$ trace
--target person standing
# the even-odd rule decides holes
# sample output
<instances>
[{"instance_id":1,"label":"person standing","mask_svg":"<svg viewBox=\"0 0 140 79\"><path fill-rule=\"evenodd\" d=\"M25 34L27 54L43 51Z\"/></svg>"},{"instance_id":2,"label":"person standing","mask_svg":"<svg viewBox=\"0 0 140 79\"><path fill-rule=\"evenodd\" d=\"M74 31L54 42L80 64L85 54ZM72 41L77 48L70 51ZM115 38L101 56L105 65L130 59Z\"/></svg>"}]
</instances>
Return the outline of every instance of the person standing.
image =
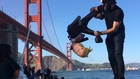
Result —
<instances>
[{"instance_id":1,"label":"person standing","mask_svg":"<svg viewBox=\"0 0 140 79\"><path fill-rule=\"evenodd\" d=\"M20 69L20 67L13 58L10 57L11 53L12 53L11 48L11 46L7 44L0 44L0 79L14 79L18 78Z\"/></svg>"},{"instance_id":2,"label":"person standing","mask_svg":"<svg viewBox=\"0 0 140 79\"><path fill-rule=\"evenodd\" d=\"M47 75L48 79L50 79L51 73L51 69L49 68L47 68Z\"/></svg>"},{"instance_id":3,"label":"person standing","mask_svg":"<svg viewBox=\"0 0 140 79\"><path fill-rule=\"evenodd\" d=\"M95 17L95 18L104 19L106 24L107 30L103 31L95 31L94 34L96 36L103 35L107 34L106 41L106 45L108 53L108 57L110 62L110 64L112 68L114 76L114 79L125 79L124 75L125 73L124 63L123 56L123 52L125 36L125 28L123 20L124 18L124 14L122 9L118 6L115 4L117 3L116 0L101 0L102 4L102 5L95 7L93 7L89 10L95 10L99 12Z\"/></svg>"},{"instance_id":4,"label":"person standing","mask_svg":"<svg viewBox=\"0 0 140 79\"><path fill-rule=\"evenodd\" d=\"M35 73L35 68L34 65L31 69L32 73L32 79L34 79Z\"/></svg>"},{"instance_id":5,"label":"person standing","mask_svg":"<svg viewBox=\"0 0 140 79\"><path fill-rule=\"evenodd\" d=\"M43 69L40 69L40 79L43 79L44 71Z\"/></svg>"},{"instance_id":6,"label":"person standing","mask_svg":"<svg viewBox=\"0 0 140 79\"><path fill-rule=\"evenodd\" d=\"M44 73L44 79L48 79L47 74L47 70L45 68Z\"/></svg>"},{"instance_id":7,"label":"person standing","mask_svg":"<svg viewBox=\"0 0 140 79\"><path fill-rule=\"evenodd\" d=\"M29 66L26 66L24 70L24 74L26 75L28 79L31 79L31 75Z\"/></svg>"}]
</instances>

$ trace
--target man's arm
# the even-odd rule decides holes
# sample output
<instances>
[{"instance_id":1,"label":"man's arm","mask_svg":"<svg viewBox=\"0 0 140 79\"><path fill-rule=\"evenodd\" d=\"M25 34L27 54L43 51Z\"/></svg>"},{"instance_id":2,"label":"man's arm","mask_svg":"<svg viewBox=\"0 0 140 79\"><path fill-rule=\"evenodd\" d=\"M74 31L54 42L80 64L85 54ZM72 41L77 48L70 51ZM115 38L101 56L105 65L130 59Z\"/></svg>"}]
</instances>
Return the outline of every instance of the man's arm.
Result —
<instances>
[{"instance_id":1,"label":"man's arm","mask_svg":"<svg viewBox=\"0 0 140 79\"><path fill-rule=\"evenodd\" d=\"M96 31L94 32L95 36L107 34L113 33L117 31L121 23L121 20L120 22L114 21L113 23L113 27L104 31Z\"/></svg>"},{"instance_id":2,"label":"man's arm","mask_svg":"<svg viewBox=\"0 0 140 79\"><path fill-rule=\"evenodd\" d=\"M98 6L94 6L96 7L93 7L89 10L92 11L93 10L98 11L99 13L95 16L95 18L100 19L102 20L104 17L102 13L101 12L99 12L98 8Z\"/></svg>"}]
</instances>

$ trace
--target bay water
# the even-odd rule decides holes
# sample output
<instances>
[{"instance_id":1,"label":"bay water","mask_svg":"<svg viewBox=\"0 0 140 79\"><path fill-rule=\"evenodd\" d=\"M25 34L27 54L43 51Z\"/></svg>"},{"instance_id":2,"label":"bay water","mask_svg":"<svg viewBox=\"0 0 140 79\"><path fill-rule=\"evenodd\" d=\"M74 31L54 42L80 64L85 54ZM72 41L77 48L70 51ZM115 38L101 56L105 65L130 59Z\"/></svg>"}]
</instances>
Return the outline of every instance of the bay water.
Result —
<instances>
[{"instance_id":1,"label":"bay water","mask_svg":"<svg viewBox=\"0 0 140 79\"><path fill-rule=\"evenodd\" d=\"M89 71L58 71L54 73L51 74L53 75L57 75L59 79L61 79L61 77L64 77L64 79L114 79L113 76L114 78L112 71L113 70L93 70ZM128 79L140 79L140 70L136 70L134 71L126 71L125 74L125 78Z\"/></svg>"}]
</instances>

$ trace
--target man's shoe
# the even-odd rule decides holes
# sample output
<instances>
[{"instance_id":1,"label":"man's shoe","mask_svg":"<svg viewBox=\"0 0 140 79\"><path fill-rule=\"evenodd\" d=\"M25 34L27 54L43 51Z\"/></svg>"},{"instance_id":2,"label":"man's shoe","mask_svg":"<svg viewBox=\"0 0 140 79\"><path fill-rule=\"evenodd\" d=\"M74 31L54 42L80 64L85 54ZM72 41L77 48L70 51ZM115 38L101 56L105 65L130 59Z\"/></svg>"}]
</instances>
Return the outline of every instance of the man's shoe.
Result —
<instances>
[{"instance_id":1,"label":"man's shoe","mask_svg":"<svg viewBox=\"0 0 140 79\"><path fill-rule=\"evenodd\" d=\"M88 40L88 37L86 37L82 39L81 38L80 42L83 42Z\"/></svg>"}]
</instances>

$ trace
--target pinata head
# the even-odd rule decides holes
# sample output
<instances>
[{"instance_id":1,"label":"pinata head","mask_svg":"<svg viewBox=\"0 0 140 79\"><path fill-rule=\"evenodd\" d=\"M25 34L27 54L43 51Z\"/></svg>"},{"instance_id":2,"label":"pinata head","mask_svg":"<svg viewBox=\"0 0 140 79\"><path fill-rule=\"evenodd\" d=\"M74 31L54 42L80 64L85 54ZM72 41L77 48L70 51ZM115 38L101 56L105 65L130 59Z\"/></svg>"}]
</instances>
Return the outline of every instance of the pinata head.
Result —
<instances>
[{"instance_id":1,"label":"pinata head","mask_svg":"<svg viewBox=\"0 0 140 79\"><path fill-rule=\"evenodd\" d=\"M89 48L84 47L82 44L78 43L73 43L72 46L74 53L83 58L86 57L88 57L88 55L92 50L89 46Z\"/></svg>"}]
</instances>

